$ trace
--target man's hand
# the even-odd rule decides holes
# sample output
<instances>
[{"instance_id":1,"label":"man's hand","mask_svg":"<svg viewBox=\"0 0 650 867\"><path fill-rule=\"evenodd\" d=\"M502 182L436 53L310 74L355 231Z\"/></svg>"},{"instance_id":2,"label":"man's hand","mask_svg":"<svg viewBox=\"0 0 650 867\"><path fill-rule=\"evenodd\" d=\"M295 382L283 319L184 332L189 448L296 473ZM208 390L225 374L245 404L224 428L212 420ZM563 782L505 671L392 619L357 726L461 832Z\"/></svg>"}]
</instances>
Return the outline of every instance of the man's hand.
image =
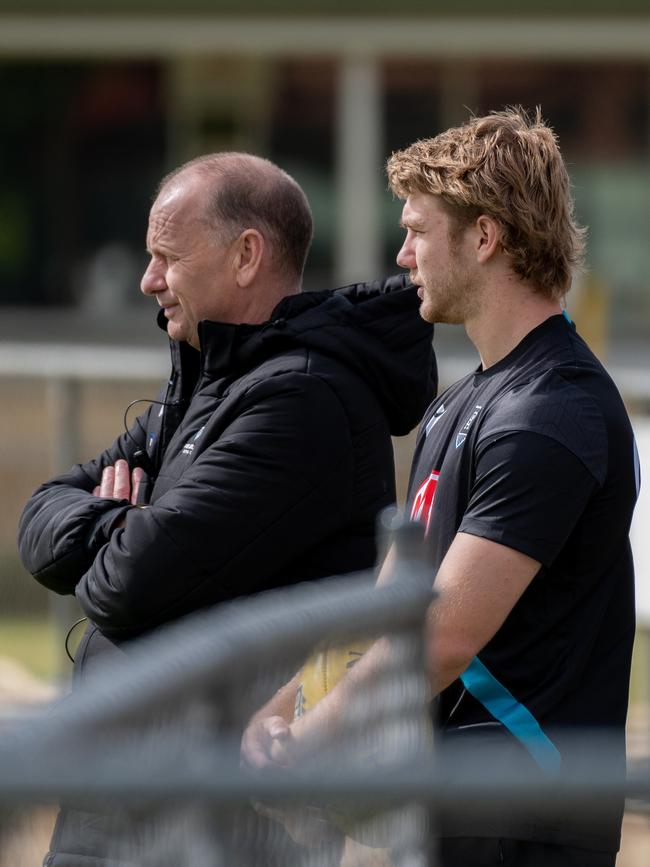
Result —
<instances>
[{"instance_id":1,"label":"man's hand","mask_svg":"<svg viewBox=\"0 0 650 867\"><path fill-rule=\"evenodd\" d=\"M126 460L119 459L114 466L106 466L103 471L100 485L96 486L92 492L94 496L119 500L128 500L133 506L137 504L140 483L144 477L144 470L138 466L131 472Z\"/></svg>"},{"instance_id":2,"label":"man's hand","mask_svg":"<svg viewBox=\"0 0 650 867\"><path fill-rule=\"evenodd\" d=\"M241 767L257 773L270 769L290 768L298 761L298 754L290 725L281 715L254 719L244 733L241 746ZM311 805L291 806L270 805L255 800L252 805L259 814L281 824L296 843L309 847L325 843L342 845L343 833L331 824L329 818L323 809Z\"/></svg>"},{"instance_id":3,"label":"man's hand","mask_svg":"<svg viewBox=\"0 0 650 867\"><path fill-rule=\"evenodd\" d=\"M293 737L290 725L280 715L255 719L249 724L243 735L241 746L241 766L254 771L262 771L269 768L287 768L292 766L296 760Z\"/></svg>"}]
</instances>

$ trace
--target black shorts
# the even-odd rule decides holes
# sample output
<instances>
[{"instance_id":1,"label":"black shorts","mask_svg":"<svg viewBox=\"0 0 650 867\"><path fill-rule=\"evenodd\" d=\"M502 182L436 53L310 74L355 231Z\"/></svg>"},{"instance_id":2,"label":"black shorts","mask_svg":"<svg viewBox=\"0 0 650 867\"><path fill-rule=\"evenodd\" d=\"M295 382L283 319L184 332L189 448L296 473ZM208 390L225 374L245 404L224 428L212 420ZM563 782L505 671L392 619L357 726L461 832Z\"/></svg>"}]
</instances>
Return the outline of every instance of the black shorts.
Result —
<instances>
[{"instance_id":1,"label":"black shorts","mask_svg":"<svg viewBox=\"0 0 650 867\"><path fill-rule=\"evenodd\" d=\"M592 851L585 849L509 839L469 837L446 837L440 839L438 867L504 867L614 867L617 853Z\"/></svg>"}]
</instances>

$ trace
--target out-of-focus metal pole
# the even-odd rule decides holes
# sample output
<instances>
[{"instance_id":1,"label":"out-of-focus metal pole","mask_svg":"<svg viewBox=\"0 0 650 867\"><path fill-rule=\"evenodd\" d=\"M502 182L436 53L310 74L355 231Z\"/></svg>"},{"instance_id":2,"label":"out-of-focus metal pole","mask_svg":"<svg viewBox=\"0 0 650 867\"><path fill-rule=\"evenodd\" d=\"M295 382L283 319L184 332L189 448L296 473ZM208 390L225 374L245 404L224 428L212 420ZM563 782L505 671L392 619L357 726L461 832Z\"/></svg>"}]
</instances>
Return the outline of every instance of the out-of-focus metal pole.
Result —
<instances>
[{"instance_id":1,"label":"out-of-focus metal pole","mask_svg":"<svg viewBox=\"0 0 650 867\"><path fill-rule=\"evenodd\" d=\"M51 423L51 454L50 459L52 475L64 472L79 460L80 446L79 432L80 428L81 387L78 379L70 377L52 376L47 379L47 397L48 413ZM60 677L65 677L69 665L64 646L65 638L71 626L80 615L79 610L74 597L49 593L50 622L55 633L57 656L55 669Z\"/></svg>"},{"instance_id":2,"label":"out-of-focus metal pole","mask_svg":"<svg viewBox=\"0 0 650 867\"><path fill-rule=\"evenodd\" d=\"M48 379L47 388L48 411L52 422L52 441L51 466L53 473L63 472L72 466L79 458L79 434L80 384L78 379L67 377L54 376Z\"/></svg>"},{"instance_id":3,"label":"out-of-focus metal pole","mask_svg":"<svg viewBox=\"0 0 650 867\"><path fill-rule=\"evenodd\" d=\"M409 674L402 675L402 690L406 688L407 678L411 683L412 694L410 707L405 700L400 736L392 729L393 748L397 748L394 764L401 762L417 764L430 762L433 751L433 734L431 718L428 711L431 699L427 655L427 605L423 605L420 622L417 628L395 633L391 638L391 663L397 669ZM424 529L421 524L408 521L392 509L386 509L378 520L378 538L389 536L392 544L392 569L387 582L429 589L433 584L435 575L424 540ZM402 806L396 814L400 819L392 845L392 867L436 867L438 862L434 838L435 814L426 803L414 799ZM391 741L389 736L384 753L390 749ZM437 595L433 591L431 601Z\"/></svg>"},{"instance_id":4,"label":"out-of-focus metal pole","mask_svg":"<svg viewBox=\"0 0 650 867\"><path fill-rule=\"evenodd\" d=\"M462 124L468 120L470 113L477 110L479 106L480 82L476 65L464 59L463 61L448 61L442 65L440 84L440 122L441 130L431 129L428 134L432 136L445 129Z\"/></svg>"},{"instance_id":5,"label":"out-of-focus metal pole","mask_svg":"<svg viewBox=\"0 0 650 867\"><path fill-rule=\"evenodd\" d=\"M337 137L336 174L338 210L336 224L335 280L338 284L371 279L381 274L380 201L379 191L383 180L382 159L382 124L380 66L375 57L349 57L342 60L339 69L337 104Z\"/></svg>"}]
</instances>

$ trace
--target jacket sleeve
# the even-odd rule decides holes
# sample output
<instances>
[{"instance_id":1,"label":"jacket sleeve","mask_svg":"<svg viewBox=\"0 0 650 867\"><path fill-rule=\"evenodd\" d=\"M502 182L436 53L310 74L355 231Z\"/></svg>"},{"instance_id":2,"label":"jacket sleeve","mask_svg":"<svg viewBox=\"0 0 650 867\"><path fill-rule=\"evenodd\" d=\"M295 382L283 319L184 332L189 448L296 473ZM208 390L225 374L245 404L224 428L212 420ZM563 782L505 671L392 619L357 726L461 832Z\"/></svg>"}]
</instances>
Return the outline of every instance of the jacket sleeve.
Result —
<instances>
[{"instance_id":1,"label":"jacket sleeve","mask_svg":"<svg viewBox=\"0 0 650 867\"><path fill-rule=\"evenodd\" d=\"M112 526L128 508L128 503L93 496L92 491L101 479L103 469L122 457L131 463L134 451L145 444L148 410L131 428L131 436L124 434L96 458L83 465L76 465L68 472L54 478L40 486L29 499L20 518L18 534L19 553L26 569L44 586L60 594L73 594L82 575L91 567L97 553L109 537Z\"/></svg>"},{"instance_id":2,"label":"jacket sleeve","mask_svg":"<svg viewBox=\"0 0 650 867\"><path fill-rule=\"evenodd\" d=\"M282 573L310 546L326 537L349 518L353 453L348 419L338 398L326 383L313 376L295 373L278 375L252 386L243 398L238 415L211 443L206 429L207 444L170 489L147 508L128 510L123 528L114 531L79 582L75 593L85 613L106 635L127 637L202 607L282 583Z\"/></svg>"}]
</instances>

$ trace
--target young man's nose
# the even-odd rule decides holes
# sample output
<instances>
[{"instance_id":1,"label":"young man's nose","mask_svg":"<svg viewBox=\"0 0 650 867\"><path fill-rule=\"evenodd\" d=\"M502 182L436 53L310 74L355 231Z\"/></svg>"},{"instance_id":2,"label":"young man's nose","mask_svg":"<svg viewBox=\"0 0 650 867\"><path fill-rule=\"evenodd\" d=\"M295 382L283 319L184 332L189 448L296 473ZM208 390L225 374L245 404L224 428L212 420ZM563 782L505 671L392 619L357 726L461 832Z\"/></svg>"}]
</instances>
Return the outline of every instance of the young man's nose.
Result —
<instances>
[{"instance_id":1,"label":"young man's nose","mask_svg":"<svg viewBox=\"0 0 650 867\"><path fill-rule=\"evenodd\" d=\"M410 246L405 242L397 254L396 261L399 266L411 270L414 264L414 258Z\"/></svg>"}]
</instances>

